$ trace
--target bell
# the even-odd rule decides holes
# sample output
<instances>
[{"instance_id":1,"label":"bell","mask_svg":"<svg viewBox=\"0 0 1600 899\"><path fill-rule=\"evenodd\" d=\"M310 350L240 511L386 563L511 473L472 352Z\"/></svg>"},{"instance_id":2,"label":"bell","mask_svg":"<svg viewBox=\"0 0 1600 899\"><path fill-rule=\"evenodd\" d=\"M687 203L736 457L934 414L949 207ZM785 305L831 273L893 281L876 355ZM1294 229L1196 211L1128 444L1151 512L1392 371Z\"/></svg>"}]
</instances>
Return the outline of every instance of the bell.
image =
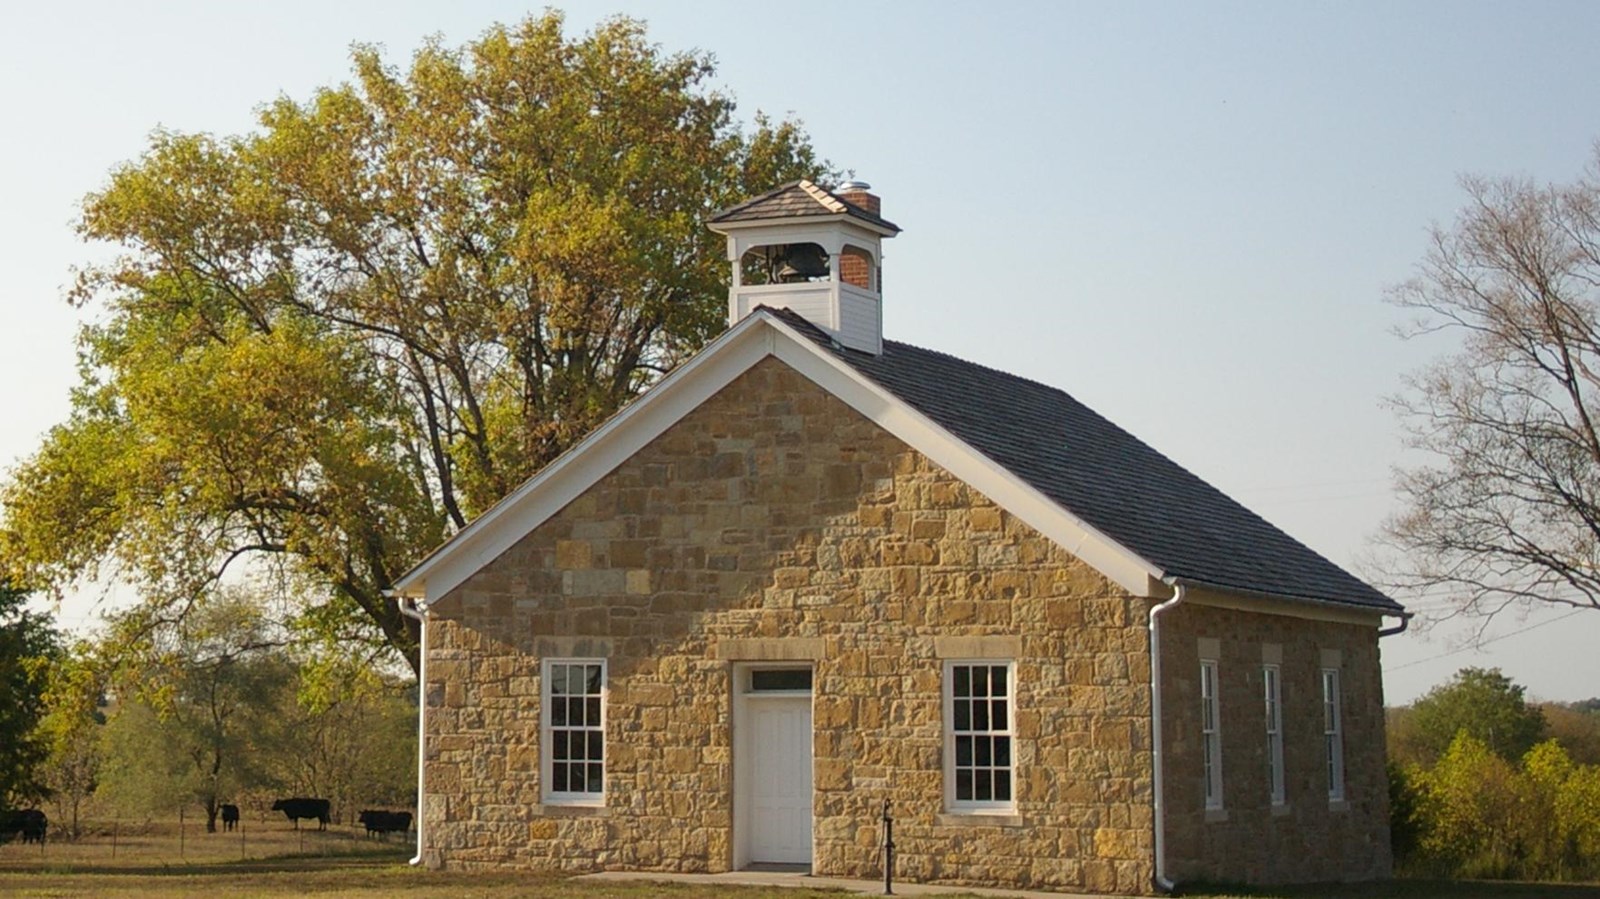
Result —
<instances>
[{"instance_id":1,"label":"bell","mask_svg":"<svg viewBox=\"0 0 1600 899\"><path fill-rule=\"evenodd\" d=\"M827 253L816 243L786 244L780 256L782 263L777 272L777 280L782 283L792 283L805 282L817 278L827 278L830 274Z\"/></svg>"}]
</instances>

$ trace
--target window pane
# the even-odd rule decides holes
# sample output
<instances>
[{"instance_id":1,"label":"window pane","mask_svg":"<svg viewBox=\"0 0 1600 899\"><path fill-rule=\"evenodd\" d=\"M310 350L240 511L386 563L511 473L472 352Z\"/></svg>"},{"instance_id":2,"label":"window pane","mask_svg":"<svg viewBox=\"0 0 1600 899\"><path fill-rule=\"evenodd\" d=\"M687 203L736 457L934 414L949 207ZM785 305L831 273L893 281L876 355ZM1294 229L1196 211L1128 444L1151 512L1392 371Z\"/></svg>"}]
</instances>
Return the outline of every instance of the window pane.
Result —
<instances>
[{"instance_id":1,"label":"window pane","mask_svg":"<svg viewBox=\"0 0 1600 899\"><path fill-rule=\"evenodd\" d=\"M1003 666L992 666L990 670L990 695L998 697L1003 697L1007 695L1007 669Z\"/></svg>"},{"instance_id":2,"label":"window pane","mask_svg":"<svg viewBox=\"0 0 1600 899\"><path fill-rule=\"evenodd\" d=\"M551 684L550 689L551 695L557 696L566 695L568 691L567 665L556 664L550 667Z\"/></svg>"},{"instance_id":3,"label":"window pane","mask_svg":"<svg viewBox=\"0 0 1600 899\"><path fill-rule=\"evenodd\" d=\"M551 733L552 745L552 758L556 760L561 761L568 759L569 745L568 732L564 731L555 731Z\"/></svg>"},{"instance_id":4,"label":"window pane","mask_svg":"<svg viewBox=\"0 0 1600 899\"><path fill-rule=\"evenodd\" d=\"M953 691L953 697L966 697L970 695L970 669L965 666L954 666L953 671L954 678Z\"/></svg>"},{"instance_id":5,"label":"window pane","mask_svg":"<svg viewBox=\"0 0 1600 899\"><path fill-rule=\"evenodd\" d=\"M1001 801L1009 801L1011 797L1010 771L1002 769L994 771L994 799Z\"/></svg>"},{"instance_id":6,"label":"window pane","mask_svg":"<svg viewBox=\"0 0 1600 899\"><path fill-rule=\"evenodd\" d=\"M582 726L588 723L585 719L584 714L584 700L580 697L569 697L564 700L567 704L568 708L568 723L573 726Z\"/></svg>"},{"instance_id":7,"label":"window pane","mask_svg":"<svg viewBox=\"0 0 1600 899\"><path fill-rule=\"evenodd\" d=\"M987 731L989 728L989 704L984 701L978 700L973 702L973 724L972 729L975 731Z\"/></svg>"},{"instance_id":8,"label":"window pane","mask_svg":"<svg viewBox=\"0 0 1600 899\"><path fill-rule=\"evenodd\" d=\"M550 701L551 726L556 727L562 727L568 724L566 699L562 698L555 698Z\"/></svg>"},{"instance_id":9,"label":"window pane","mask_svg":"<svg viewBox=\"0 0 1600 899\"><path fill-rule=\"evenodd\" d=\"M1008 725L1007 702L1003 700L996 700L992 702L992 729L998 731L1003 731L1008 729Z\"/></svg>"},{"instance_id":10,"label":"window pane","mask_svg":"<svg viewBox=\"0 0 1600 899\"><path fill-rule=\"evenodd\" d=\"M1011 765L1010 740L1010 736L997 736L993 738L994 742L994 764L997 766L1009 767Z\"/></svg>"},{"instance_id":11,"label":"window pane","mask_svg":"<svg viewBox=\"0 0 1600 899\"><path fill-rule=\"evenodd\" d=\"M956 765L965 767L973 764L973 736L956 736Z\"/></svg>"},{"instance_id":12,"label":"window pane","mask_svg":"<svg viewBox=\"0 0 1600 899\"><path fill-rule=\"evenodd\" d=\"M601 666L597 665L587 665L586 692L593 695L600 694L602 687Z\"/></svg>"},{"instance_id":13,"label":"window pane","mask_svg":"<svg viewBox=\"0 0 1600 899\"><path fill-rule=\"evenodd\" d=\"M600 764L592 763L587 766L588 772L587 791L593 793L599 793L603 791L603 766Z\"/></svg>"},{"instance_id":14,"label":"window pane","mask_svg":"<svg viewBox=\"0 0 1600 899\"><path fill-rule=\"evenodd\" d=\"M751 672L751 683L750 687L753 692L772 691L808 691L812 689L812 671L808 669L790 669L788 670L756 670Z\"/></svg>"},{"instance_id":15,"label":"window pane","mask_svg":"<svg viewBox=\"0 0 1600 899\"><path fill-rule=\"evenodd\" d=\"M585 724L592 727L597 727L602 724L601 713L601 701L599 697L591 697L586 700L587 711Z\"/></svg>"},{"instance_id":16,"label":"window pane","mask_svg":"<svg viewBox=\"0 0 1600 899\"><path fill-rule=\"evenodd\" d=\"M984 670L982 667L974 668L974 676L972 679L972 695L976 697L982 697L987 696L988 692L987 678L984 675Z\"/></svg>"},{"instance_id":17,"label":"window pane","mask_svg":"<svg viewBox=\"0 0 1600 899\"><path fill-rule=\"evenodd\" d=\"M975 759L974 763L979 766L987 767L993 764L992 757L992 747L991 738L987 737L976 738L975 749Z\"/></svg>"},{"instance_id":18,"label":"window pane","mask_svg":"<svg viewBox=\"0 0 1600 899\"><path fill-rule=\"evenodd\" d=\"M970 700L962 699L956 699L953 704L954 710L954 730L961 732L971 731Z\"/></svg>"},{"instance_id":19,"label":"window pane","mask_svg":"<svg viewBox=\"0 0 1600 899\"><path fill-rule=\"evenodd\" d=\"M986 769L979 769L974 771L974 799L978 801L987 801L993 799L992 776L990 771Z\"/></svg>"},{"instance_id":20,"label":"window pane","mask_svg":"<svg viewBox=\"0 0 1600 899\"><path fill-rule=\"evenodd\" d=\"M603 761L604 756L603 751L603 734L599 731L591 731L588 736L588 759L595 762Z\"/></svg>"},{"instance_id":21,"label":"window pane","mask_svg":"<svg viewBox=\"0 0 1600 899\"><path fill-rule=\"evenodd\" d=\"M958 801L969 801L973 800L972 777L971 769L961 769L956 772L956 797Z\"/></svg>"},{"instance_id":22,"label":"window pane","mask_svg":"<svg viewBox=\"0 0 1600 899\"><path fill-rule=\"evenodd\" d=\"M552 765L552 781L551 788L553 792L564 792L568 791L568 767L566 763L562 762L557 762Z\"/></svg>"}]
</instances>

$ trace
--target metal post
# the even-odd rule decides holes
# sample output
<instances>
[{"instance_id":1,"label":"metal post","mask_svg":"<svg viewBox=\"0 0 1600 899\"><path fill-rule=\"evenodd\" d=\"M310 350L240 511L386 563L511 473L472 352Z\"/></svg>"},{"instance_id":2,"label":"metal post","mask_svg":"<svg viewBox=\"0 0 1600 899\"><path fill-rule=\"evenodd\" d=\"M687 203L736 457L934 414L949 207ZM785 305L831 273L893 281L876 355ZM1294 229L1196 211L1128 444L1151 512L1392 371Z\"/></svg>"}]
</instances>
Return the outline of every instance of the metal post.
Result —
<instances>
[{"instance_id":1,"label":"metal post","mask_svg":"<svg viewBox=\"0 0 1600 899\"><path fill-rule=\"evenodd\" d=\"M120 818L114 819L112 839L112 858L116 859L118 834L120 822Z\"/></svg>"},{"instance_id":2,"label":"metal post","mask_svg":"<svg viewBox=\"0 0 1600 899\"><path fill-rule=\"evenodd\" d=\"M185 848L185 816L184 807L180 805L180 860L186 859Z\"/></svg>"},{"instance_id":3,"label":"metal post","mask_svg":"<svg viewBox=\"0 0 1600 899\"><path fill-rule=\"evenodd\" d=\"M891 802L886 798L883 803L882 819L884 835L883 850L884 895L893 895L892 881L893 875L895 847L893 839L893 820L890 812Z\"/></svg>"},{"instance_id":4,"label":"metal post","mask_svg":"<svg viewBox=\"0 0 1600 899\"><path fill-rule=\"evenodd\" d=\"M237 828L239 832L241 848L241 860L247 859L247 854L245 838L245 823L242 813L236 823Z\"/></svg>"}]
</instances>

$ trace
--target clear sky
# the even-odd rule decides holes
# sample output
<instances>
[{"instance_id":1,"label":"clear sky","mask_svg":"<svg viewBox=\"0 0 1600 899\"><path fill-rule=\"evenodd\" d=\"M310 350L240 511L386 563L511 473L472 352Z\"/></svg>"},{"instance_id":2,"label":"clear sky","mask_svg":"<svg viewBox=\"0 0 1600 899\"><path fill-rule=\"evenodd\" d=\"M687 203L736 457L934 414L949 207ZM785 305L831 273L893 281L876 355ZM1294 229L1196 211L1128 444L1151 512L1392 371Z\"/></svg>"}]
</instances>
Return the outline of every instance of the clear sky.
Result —
<instances>
[{"instance_id":1,"label":"clear sky","mask_svg":"<svg viewBox=\"0 0 1600 899\"><path fill-rule=\"evenodd\" d=\"M1388 472L1404 458L1397 423L1381 404L1406 372L1449 348L1449 340L1406 344L1388 333L1402 316L1382 301L1385 286L1407 278L1424 251L1427 225L1451 220L1464 198L1454 179L1464 172L1568 181L1591 161L1600 131L1600 5L1589 3L1210 3L1206 4L610 2L565 4L574 32L619 11L642 19L665 48L708 50L741 109L802 117L822 154L875 185L887 216L906 229L885 250L885 333L1062 387L1335 561L1354 568L1392 504ZM234 134L253 127L255 108L283 93L296 99L347 76L351 42L379 43L401 65L426 34L459 43L531 9L507 2L101 2L13 5L0 38L0 421L0 465L25 456L67 409L78 315L61 298L74 266L94 257L72 231L78 200L144 147L153 128ZM1463 631L1446 627L1384 641L1388 701L1407 702L1463 665L1497 665L1543 699L1600 696L1600 611L1560 619L1552 612L1494 623L1483 650L1460 650ZM71 599L62 610L67 624L84 621L86 603Z\"/></svg>"}]
</instances>

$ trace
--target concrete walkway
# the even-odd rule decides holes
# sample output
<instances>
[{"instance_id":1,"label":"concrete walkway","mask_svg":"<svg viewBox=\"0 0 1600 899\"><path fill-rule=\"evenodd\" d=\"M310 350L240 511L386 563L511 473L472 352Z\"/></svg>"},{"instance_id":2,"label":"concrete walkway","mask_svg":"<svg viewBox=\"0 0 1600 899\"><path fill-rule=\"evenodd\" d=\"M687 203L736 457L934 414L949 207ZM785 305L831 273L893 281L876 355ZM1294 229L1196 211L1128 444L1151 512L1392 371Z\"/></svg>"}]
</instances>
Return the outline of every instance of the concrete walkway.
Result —
<instances>
[{"instance_id":1,"label":"concrete walkway","mask_svg":"<svg viewBox=\"0 0 1600 899\"><path fill-rule=\"evenodd\" d=\"M578 880L609 881L640 881L674 884L703 884L709 886L754 886L835 890L864 895L883 895L883 883L879 882L828 877L814 877L807 874L787 872L744 871L713 874L675 874L669 873L611 871L579 876ZM1009 899L1062 899L1065 895L1079 899L1112 899L1104 896L1033 891L917 884L896 882L893 886L895 896L966 896L1005 897Z\"/></svg>"}]
</instances>

